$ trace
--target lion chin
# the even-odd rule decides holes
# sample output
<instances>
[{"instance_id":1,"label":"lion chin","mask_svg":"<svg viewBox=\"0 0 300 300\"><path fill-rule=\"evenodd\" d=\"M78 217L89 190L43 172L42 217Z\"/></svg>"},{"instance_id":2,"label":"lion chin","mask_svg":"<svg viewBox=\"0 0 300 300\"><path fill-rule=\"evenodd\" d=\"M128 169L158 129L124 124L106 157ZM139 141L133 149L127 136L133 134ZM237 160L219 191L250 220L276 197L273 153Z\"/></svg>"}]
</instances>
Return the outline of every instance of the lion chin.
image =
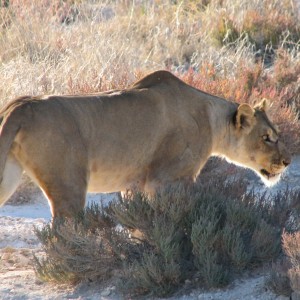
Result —
<instances>
[{"instance_id":1,"label":"lion chin","mask_svg":"<svg viewBox=\"0 0 300 300\"><path fill-rule=\"evenodd\" d=\"M281 177L283 172L277 173L271 173L264 169L262 169L258 172L256 171L262 180L264 184L268 187L271 187L277 184L279 181Z\"/></svg>"}]
</instances>

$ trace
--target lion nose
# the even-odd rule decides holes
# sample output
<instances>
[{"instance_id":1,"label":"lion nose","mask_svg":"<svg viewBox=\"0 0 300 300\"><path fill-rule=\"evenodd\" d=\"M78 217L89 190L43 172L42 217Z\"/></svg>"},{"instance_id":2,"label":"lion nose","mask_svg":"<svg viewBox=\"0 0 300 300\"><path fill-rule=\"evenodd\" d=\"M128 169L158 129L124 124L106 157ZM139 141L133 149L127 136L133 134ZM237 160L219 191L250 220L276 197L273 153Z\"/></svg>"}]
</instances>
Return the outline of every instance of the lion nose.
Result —
<instances>
[{"instance_id":1,"label":"lion nose","mask_svg":"<svg viewBox=\"0 0 300 300\"><path fill-rule=\"evenodd\" d=\"M291 158L285 158L282 160L282 164L286 167L291 163Z\"/></svg>"}]
</instances>

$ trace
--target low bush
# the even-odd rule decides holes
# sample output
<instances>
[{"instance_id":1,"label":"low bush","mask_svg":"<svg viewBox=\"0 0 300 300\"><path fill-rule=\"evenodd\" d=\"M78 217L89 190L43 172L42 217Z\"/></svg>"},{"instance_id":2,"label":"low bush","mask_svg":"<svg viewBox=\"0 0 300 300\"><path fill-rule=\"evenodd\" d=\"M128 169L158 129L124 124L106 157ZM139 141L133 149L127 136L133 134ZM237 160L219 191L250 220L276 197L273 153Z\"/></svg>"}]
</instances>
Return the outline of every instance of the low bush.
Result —
<instances>
[{"instance_id":1,"label":"low bush","mask_svg":"<svg viewBox=\"0 0 300 300\"><path fill-rule=\"evenodd\" d=\"M225 177L216 182L200 182L192 187L186 187L180 184L161 190L151 200L144 193L134 192L126 195L106 208L95 206L86 210L82 216L72 221L67 221L53 227L49 226L36 231L46 253L45 258L36 258L36 273L45 280L76 282L84 279L97 280L105 280L116 275L121 283L120 287L125 294L132 296L144 294L159 296L165 296L173 293L183 286L188 278L194 286L215 287L225 285L244 270L255 267L275 259L281 251L280 242L282 230L291 218L291 205L296 202L291 198L296 196L292 193L286 192L287 201L283 203L275 197L270 199L265 195L256 198L252 192L246 192L246 187L242 182L226 183ZM240 188L232 190L232 184ZM245 192L241 198L241 191Z\"/></svg>"},{"instance_id":2,"label":"low bush","mask_svg":"<svg viewBox=\"0 0 300 300\"><path fill-rule=\"evenodd\" d=\"M288 280L287 280L292 290L299 295L300 295L300 250L299 252L300 246L300 231L297 231L293 233L283 232L282 237L282 243L284 252L286 256L286 258L288 262L288 267L287 267L283 270L283 274L287 277Z\"/></svg>"},{"instance_id":3,"label":"low bush","mask_svg":"<svg viewBox=\"0 0 300 300\"><path fill-rule=\"evenodd\" d=\"M122 259L123 255L129 258L129 253L123 254L129 245L128 235L125 230L121 231L113 227L114 224L110 217L99 206L93 206L85 211L82 215L73 220L62 220L54 225L47 225L41 229L36 229L36 233L44 248L47 256L42 258L35 257L35 267L37 275L43 280L47 281L75 283L83 279L100 280L105 280L111 276L116 269L122 265Z\"/></svg>"}]
</instances>

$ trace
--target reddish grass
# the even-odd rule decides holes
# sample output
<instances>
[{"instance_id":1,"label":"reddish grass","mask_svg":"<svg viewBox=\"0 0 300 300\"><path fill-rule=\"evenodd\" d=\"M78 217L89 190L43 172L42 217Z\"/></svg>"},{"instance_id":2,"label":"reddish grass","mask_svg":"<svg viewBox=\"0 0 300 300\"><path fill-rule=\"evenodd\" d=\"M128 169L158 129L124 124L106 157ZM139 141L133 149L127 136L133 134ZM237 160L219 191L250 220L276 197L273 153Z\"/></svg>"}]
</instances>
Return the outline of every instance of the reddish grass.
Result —
<instances>
[{"instance_id":1,"label":"reddish grass","mask_svg":"<svg viewBox=\"0 0 300 300\"><path fill-rule=\"evenodd\" d=\"M136 81L143 77L146 74L141 71L136 71L131 73L124 70L124 65L121 72L117 67L112 68L107 74L101 76L98 71L94 69L90 71L89 78L82 78L75 80L73 78L70 74L67 85L67 89L68 93L73 94L81 93L84 94L96 93L111 90L116 89L120 90L128 87Z\"/></svg>"}]
</instances>

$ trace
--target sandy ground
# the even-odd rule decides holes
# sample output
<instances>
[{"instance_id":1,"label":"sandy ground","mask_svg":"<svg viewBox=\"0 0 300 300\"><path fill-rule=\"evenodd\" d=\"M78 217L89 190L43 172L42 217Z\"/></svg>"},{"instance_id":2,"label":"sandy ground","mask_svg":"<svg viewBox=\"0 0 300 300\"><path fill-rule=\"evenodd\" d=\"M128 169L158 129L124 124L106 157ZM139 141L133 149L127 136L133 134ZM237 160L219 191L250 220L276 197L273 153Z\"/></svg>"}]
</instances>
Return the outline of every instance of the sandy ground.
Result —
<instances>
[{"instance_id":1,"label":"sandy ground","mask_svg":"<svg viewBox=\"0 0 300 300\"><path fill-rule=\"evenodd\" d=\"M117 291L113 284L101 286L95 283L83 283L75 287L41 282L35 275L32 265L32 253L42 254L41 246L38 241L34 233L34 227L40 227L50 221L50 212L48 204L42 194L36 191L32 195L32 202L20 205L6 205L0 208L0 299L6 300L13 299L23 300L52 299L76 299L85 300L112 299L116 300L124 298ZM271 300L276 299L284 300L289 298L275 295L266 287L265 283L267 276L267 271L262 270L256 273L246 274L241 279L234 281L227 289L209 291L197 290L190 291L183 296L173 297L169 299L173 299L190 300L195 299L204 300L208 299L215 300ZM300 181L300 157L297 157L292 164L280 183L270 190L272 193L287 186L296 186ZM115 197L115 195L88 195L88 203L95 201L109 201ZM259 183L258 188L260 191L264 188Z\"/></svg>"}]
</instances>

